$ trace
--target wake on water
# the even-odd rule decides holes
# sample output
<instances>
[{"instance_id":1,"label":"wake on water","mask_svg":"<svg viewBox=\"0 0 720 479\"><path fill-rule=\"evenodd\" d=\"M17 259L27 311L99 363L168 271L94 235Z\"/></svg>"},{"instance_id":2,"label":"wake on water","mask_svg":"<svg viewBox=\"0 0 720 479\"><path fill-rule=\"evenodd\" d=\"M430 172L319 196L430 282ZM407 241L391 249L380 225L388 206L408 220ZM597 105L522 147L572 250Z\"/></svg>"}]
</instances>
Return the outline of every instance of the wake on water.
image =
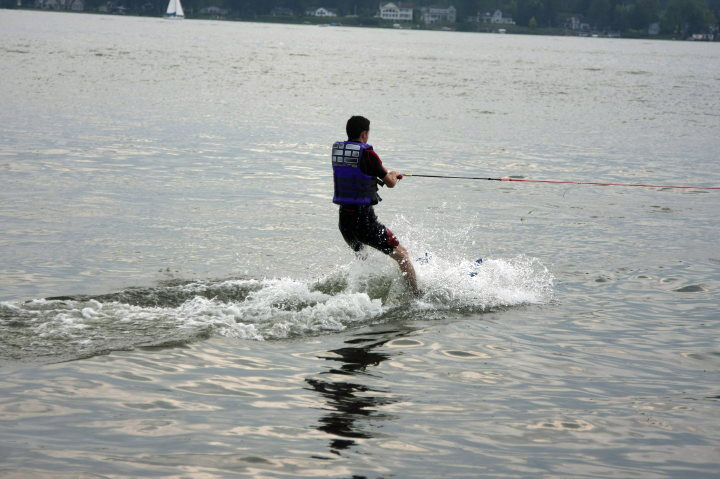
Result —
<instances>
[{"instance_id":1,"label":"wake on water","mask_svg":"<svg viewBox=\"0 0 720 479\"><path fill-rule=\"evenodd\" d=\"M73 296L39 299L22 303L0 302L0 359L26 361L59 361L89 357L115 350L185 344L217 335L248 340L276 340L321 334L369 324L402 320L429 320L450 315L466 316L518 305L545 303L551 299L553 276L537 259L520 256L510 259L486 259L482 262L446 260L429 254L415 265L423 295L416 299L410 293L396 265L378 254L340 267L321 279L309 281L289 279L236 279L166 283L151 288L133 288L110 294L95 296Z\"/></svg>"}]
</instances>

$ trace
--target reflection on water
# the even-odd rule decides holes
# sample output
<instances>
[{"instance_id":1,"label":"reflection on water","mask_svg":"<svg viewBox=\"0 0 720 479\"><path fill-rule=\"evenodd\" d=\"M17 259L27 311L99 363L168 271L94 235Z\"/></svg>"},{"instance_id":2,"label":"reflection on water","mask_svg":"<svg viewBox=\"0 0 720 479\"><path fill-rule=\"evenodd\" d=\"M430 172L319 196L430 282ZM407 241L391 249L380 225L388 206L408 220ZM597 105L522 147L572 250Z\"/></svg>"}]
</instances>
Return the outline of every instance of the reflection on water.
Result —
<instances>
[{"instance_id":1,"label":"reflection on water","mask_svg":"<svg viewBox=\"0 0 720 479\"><path fill-rule=\"evenodd\" d=\"M323 378L307 378L306 382L325 399L330 412L321 418L317 429L334 436L330 442L330 451L336 454L356 444L355 438L365 439L374 437L373 429L371 425L373 421L392 419L394 416L378 411L383 406L397 402L390 390L360 383L363 376L375 376L368 369L376 366L392 357L392 355L376 350L387 343L410 333L413 329L395 329L387 331L367 332L352 337L345 342L348 346L329 351L330 356L320 356L321 359L340 363L339 367L335 364L331 365L330 369L322 374ZM340 377L332 378L335 374Z\"/></svg>"}]
</instances>

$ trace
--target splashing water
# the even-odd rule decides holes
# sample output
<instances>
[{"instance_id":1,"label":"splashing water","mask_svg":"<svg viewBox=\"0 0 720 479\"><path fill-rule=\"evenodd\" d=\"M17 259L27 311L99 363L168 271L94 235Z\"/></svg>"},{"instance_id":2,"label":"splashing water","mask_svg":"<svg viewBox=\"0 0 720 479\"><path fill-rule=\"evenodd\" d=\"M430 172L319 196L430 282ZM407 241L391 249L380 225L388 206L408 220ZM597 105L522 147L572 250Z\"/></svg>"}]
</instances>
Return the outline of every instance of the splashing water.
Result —
<instances>
[{"instance_id":1,"label":"splashing water","mask_svg":"<svg viewBox=\"0 0 720 479\"><path fill-rule=\"evenodd\" d=\"M538 259L521 256L510 259L496 259L486 258L481 261L463 260L450 261L428 255L430 261L418 264L418 273L424 280L425 292L420 302L425 309L449 309L467 314L486 311L497 308L528 304L545 303L551 299L554 277Z\"/></svg>"},{"instance_id":2,"label":"splashing water","mask_svg":"<svg viewBox=\"0 0 720 479\"><path fill-rule=\"evenodd\" d=\"M134 288L111 294L95 296L72 296L40 299L22 303L0 302L0 356L7 360L54 361L82 358L117 350L185 344L215 335L250 340L273 340L300 337L338 331L364 324L405 319L409 310L416 319L432 319L435 311L451 311L463 315L479 313L495 308L547 302L552 294L553 277L537 259L522 257L511 259L487 259L479 265L472 261L451 261L437 256L416 265L423 296L417 300L413 298L394 264L380 255L372 255L365 261L356 261L338 268L319 280L305 281L290 279L231 279L218 281L165 284L149 288Z\"/></svg>"}]
</instances>

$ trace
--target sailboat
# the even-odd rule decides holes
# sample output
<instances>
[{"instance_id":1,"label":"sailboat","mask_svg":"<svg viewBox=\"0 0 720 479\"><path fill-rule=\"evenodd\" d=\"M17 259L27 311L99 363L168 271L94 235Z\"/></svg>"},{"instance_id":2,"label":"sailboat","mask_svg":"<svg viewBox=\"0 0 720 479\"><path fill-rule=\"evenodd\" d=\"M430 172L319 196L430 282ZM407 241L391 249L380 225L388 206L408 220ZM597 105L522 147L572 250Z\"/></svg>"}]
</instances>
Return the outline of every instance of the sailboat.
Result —
<instances>
[{"instance_id":1,"label":"sailboat","mask_svg":"<svg viewBox=\"0 0 720 479\"><path fill-rule=\"evenodd\" d=\"M184 13L182 5L180 0L169 0L168 6L165 15L166 18L176 18L180 19L184 18Z\"/></svg>"}]
</instances>

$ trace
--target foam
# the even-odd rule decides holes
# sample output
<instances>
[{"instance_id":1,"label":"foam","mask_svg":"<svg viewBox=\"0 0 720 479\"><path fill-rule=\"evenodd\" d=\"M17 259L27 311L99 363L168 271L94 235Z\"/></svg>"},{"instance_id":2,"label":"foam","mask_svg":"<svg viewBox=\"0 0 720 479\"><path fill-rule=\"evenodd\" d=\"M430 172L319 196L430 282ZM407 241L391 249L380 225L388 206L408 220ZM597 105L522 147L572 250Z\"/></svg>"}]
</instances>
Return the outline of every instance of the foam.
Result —
<instances>
[{"instance_id":1,"label":"foam","mask_svg":"<svg viewBox=\"0 0 720 479\"><path fill-rule=\"evenodd\" d=\"M469 260L454 260L428 252L429 261L416 263L419 285L425 294L420 298L413 298L395 263L380 254L372 254L364 261L354 261L338 267L321 278L305 281L288 278L272 279L233 279L217 281L200 281L131 289L107 295L40 299L24 303L0 303L0 333L4 339L0 353L4 358L53 357L64 359L90 356L114 350L191 342L214 335L256 341L288 339L335 332L365 324L405 319L409 310L413 319L433 319L435 312L452 311L460 315L475 314L498 308L547 302L551 299L553 277L538 259L521 256L509 259L486 258L480 266Z\"/></svg>"}]
</instances>

